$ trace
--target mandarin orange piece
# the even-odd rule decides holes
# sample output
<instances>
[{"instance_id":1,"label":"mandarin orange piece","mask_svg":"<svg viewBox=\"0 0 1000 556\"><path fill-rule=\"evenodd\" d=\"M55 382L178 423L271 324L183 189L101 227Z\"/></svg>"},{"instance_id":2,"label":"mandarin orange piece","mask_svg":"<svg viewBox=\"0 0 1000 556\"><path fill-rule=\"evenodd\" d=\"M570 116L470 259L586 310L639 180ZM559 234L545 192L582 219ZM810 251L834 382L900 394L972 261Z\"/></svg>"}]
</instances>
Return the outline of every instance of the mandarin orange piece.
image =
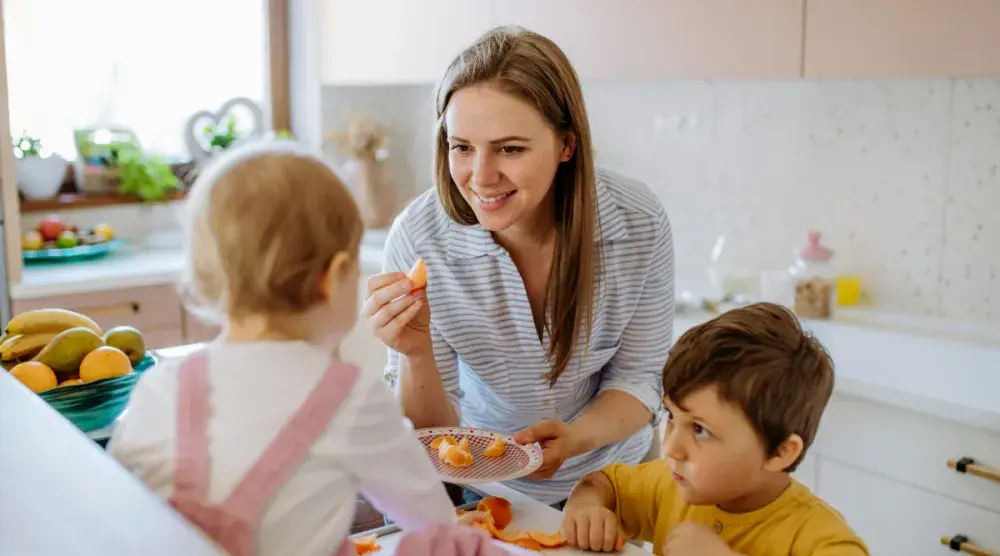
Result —
<instances>
[{"instance_id":1,"label":"mandarin orange piece","mask_svg":"<svg viewBox=\"0 0 1000 556\"><path fill-rule=\"evenodd\" d=\"M466 437L461 440L458 444L458 448L466 452L471 453L471 447L469 439Z\"/></svg>"},{"instance_id":2,"label":"mandarin orange piece","mask_svg":"<svg viewBox=\"0 0 1000 556\"><path fill-rule=\"evenodd\" d=\"M378 534L353 539L355 546L356 555L358 556L379 551L382 547L377 544Z\"/></svg>"},{"instance_id":3,"label":"mandarin orange piece","mask_svg":"<svg viewBox=\"0 0 1000 556\"><path fill-rule=\"evenodd\" d=\"M449 438L445 438L439 443L438 450L439 459L446 460L446 455L449 448L455 447L456 443L452 442Z\"/></svg>"},{"instance_id":4,"label":"mandarin orange piece","mask_svg":"<svg viewBox=\"0 0 1000 556\"><path fill-rule=\"evenodd\" d=\"M503 456L507 447L501 438L497 437L484 449L483 455L490 458Z\"/></svg>"},{"instance_id":5,"label":"mandarin orange piece","mask_svg":"<svg viewBox=\"0 0 1000 556\"><path fill-rule=\"evenodd\" d=\"M474 461L472 454L461 449L457 446L452 445L448 445L445 454L445 461L449 464L454 467L462 468L470 466ZM444 448L444 444L442 444L442 448Z\"/></svg>"},{"instance_id":6,"label":"mandarin orange piece","mask_svg":"<svg viewBox=\"0 0 1000 556\"><path fill-rule=\"evenodd\" d=\"M523 548L535 551L542 551L545 547L539 543L535 540L530 538L525 538L519 539L513 541L509 541L510 543Z\"/></svg>"},{"instance_id":7,"label":"mandarin orange piece","mask_svg":"<svg viewBox=\"0 0 1000 556\"><path fill-rule=\"evenodd\" d=\"M424 259L418 259L408 274L408 275L414 286L413 291L424 287L427 283L427 267Z\"/></svg>"},{"instance_id":8,"label":"mandarin orange piece","mask_svg":"<svg viewBox=\"0 0 1000 556\"><path fill-rule=\"evenodd\" d=\"M477 510L488 513L496 527L501 530L507 527L512 519L512 511L510 502L504 498L498 497L487 497L477 503Z\"/></svg>"},{"instance_id":9,"label":"mandarin orange piece","mask_svg":"<svg viewBox=\"0 0 1000 556\"><path fill-rule=\"evenodd\" d=\"M449 442L452 444L458 444L457 440L456 440L451 436L439 436L434 439L430 444L431 449L438 449L441 443L447 440Z\"/></svg>"},{"instance_id":10,"label":"mandarin orange piece","mask_svg":"<svg viewBox=\"0 0 1000 556\"><path fill-rule=\"evenodd\" d=\"M569 543L561 531L554 534L550 534L539 531L527 531L527 533L530 537L541 545L546 548L559 548Z\"/></svg>"}]
</instances>

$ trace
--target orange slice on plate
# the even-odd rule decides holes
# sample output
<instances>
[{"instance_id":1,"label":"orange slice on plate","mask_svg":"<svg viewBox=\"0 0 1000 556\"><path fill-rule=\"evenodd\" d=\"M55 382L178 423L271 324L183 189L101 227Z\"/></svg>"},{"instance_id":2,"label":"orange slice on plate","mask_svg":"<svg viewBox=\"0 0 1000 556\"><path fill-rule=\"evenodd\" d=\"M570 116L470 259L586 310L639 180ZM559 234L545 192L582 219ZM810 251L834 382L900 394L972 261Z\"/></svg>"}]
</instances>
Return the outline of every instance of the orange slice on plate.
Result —
<instances>
[{"instance_id":1,"label":"orange slice on plate","mask_svg":"<svg viewBox=\"0 0 1000 556\"><path fill-rule=\"evenodd\" d=\"M503 456L506 450L506 446L504 442L501 438L497 437L484 449L483 455L490 458Z\"/></svg>"},{"instance_id":2,"label":"orange slice on plate","mask_svg":"<svg viewBox=\"0 0 1000 556\"><path fill-rule=\"evenodd\" d=\"M443 441L447 441L452 444L458 444L458 441L454 437L450 436L439 436L430 443L430 447L433 449L438 449Z\"/></svg>"},{"instance_id":3,"label":"orange slice on plate","mask_svg":"<svg viewBox=\"0 0 1000 556\"><path fill-rule=\"evenodd\" d=\"M461 468L468 467L472 465L474 461L472 454L459 448L458 446L448 445L444 455L445 462L454 467ZM442 443L442 447L446 446Z\"/></svg>"},{"instance_id":4,"label":"orange slice on plate","mask_svg":"<svg viewBox=\"0 0 1000 556\"><path fill-rule=\"evenodd\" d=\"M471 449L470 440L466 437L461 440L458 444L458 448L466 452L471 453Z\"/></svg>"}]
</instances>

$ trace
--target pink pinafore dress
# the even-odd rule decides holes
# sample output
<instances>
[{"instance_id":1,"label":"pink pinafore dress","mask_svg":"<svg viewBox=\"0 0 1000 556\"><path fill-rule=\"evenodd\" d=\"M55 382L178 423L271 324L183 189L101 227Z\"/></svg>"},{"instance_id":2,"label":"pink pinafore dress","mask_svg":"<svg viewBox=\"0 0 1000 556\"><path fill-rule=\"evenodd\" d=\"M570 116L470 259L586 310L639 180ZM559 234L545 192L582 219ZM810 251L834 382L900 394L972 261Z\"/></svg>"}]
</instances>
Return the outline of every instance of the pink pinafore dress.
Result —
<instances>
[{"instance_id":1,"label":"pink pinafore dress","mask_svg":"<svg viewBox=\"0 0 1000 556\"><path fill-rule=\"evenodd\" d=\"M360 369L350 364L335 363L327 369L317 385L225 500L213 504L207 500L210 463L208 449L208 425L210 416L209 389L206 352L199 352L189 357L181 366L179 378L178 441L173 491L169 504L204 532L232 556L252 556L255 552L256 535L260 522L271 499L299 464L336 414L357 381ZM333 554L337 556L355 556L355 547L348 537Z\"/></svg>"}]
</instances>

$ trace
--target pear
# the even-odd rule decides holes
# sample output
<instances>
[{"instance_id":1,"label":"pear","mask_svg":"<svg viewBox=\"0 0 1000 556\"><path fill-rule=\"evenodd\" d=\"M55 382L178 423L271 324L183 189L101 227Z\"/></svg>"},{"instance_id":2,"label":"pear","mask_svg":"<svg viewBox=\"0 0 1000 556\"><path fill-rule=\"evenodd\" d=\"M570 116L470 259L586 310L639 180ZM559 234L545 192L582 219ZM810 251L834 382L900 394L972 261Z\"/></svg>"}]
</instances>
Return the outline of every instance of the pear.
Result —
<instances>
[{"instance_id":1,"label":"pear","mask_svg":"<svg viewBox=\"0 0 1000 556\"><path fill-rule=\"evenodd\" d=\"M129 326L119 326L107 330L103 339L105 345L117 348L127 355L133 367L143 360L146 355L146 347L143 334L136 328Z\"/></svg>"},{"instance_id":2,"label":"pear","mask_svg":"<svg viewBox=\"0 0 1000 556\"><path fill-rule=\"evenodd\" d=\"M68 329L61 332L52 339L32 360L43 363L57 373L76 373L83 358L96 348L104 345L102 338L89 328L80 326Z\"/></svg>"}]
</instances>

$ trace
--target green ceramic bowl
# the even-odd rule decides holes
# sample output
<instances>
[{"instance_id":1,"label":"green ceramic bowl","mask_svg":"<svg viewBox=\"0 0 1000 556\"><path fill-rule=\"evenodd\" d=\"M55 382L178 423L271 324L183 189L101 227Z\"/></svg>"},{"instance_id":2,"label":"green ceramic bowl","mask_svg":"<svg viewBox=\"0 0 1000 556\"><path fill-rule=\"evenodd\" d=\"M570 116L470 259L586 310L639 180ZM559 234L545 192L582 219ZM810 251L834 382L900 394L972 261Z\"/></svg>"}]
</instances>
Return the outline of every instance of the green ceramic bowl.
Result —
<instances>
[{"instance_id":1,"label":"green ceramic bowl","mask_svg":"<svg viewBox=\"0 0 1000 556\"><path fill-rule=\"evenodd\" d=\"M102 428L113 422L124 410L137 380L142 373L156 365L156 358L148 351L145 358L133 367L135 372L124 376L100 380L79 385L58 387L41 393L38 395L85 433Z\"/></svg>"}]
</instances>

